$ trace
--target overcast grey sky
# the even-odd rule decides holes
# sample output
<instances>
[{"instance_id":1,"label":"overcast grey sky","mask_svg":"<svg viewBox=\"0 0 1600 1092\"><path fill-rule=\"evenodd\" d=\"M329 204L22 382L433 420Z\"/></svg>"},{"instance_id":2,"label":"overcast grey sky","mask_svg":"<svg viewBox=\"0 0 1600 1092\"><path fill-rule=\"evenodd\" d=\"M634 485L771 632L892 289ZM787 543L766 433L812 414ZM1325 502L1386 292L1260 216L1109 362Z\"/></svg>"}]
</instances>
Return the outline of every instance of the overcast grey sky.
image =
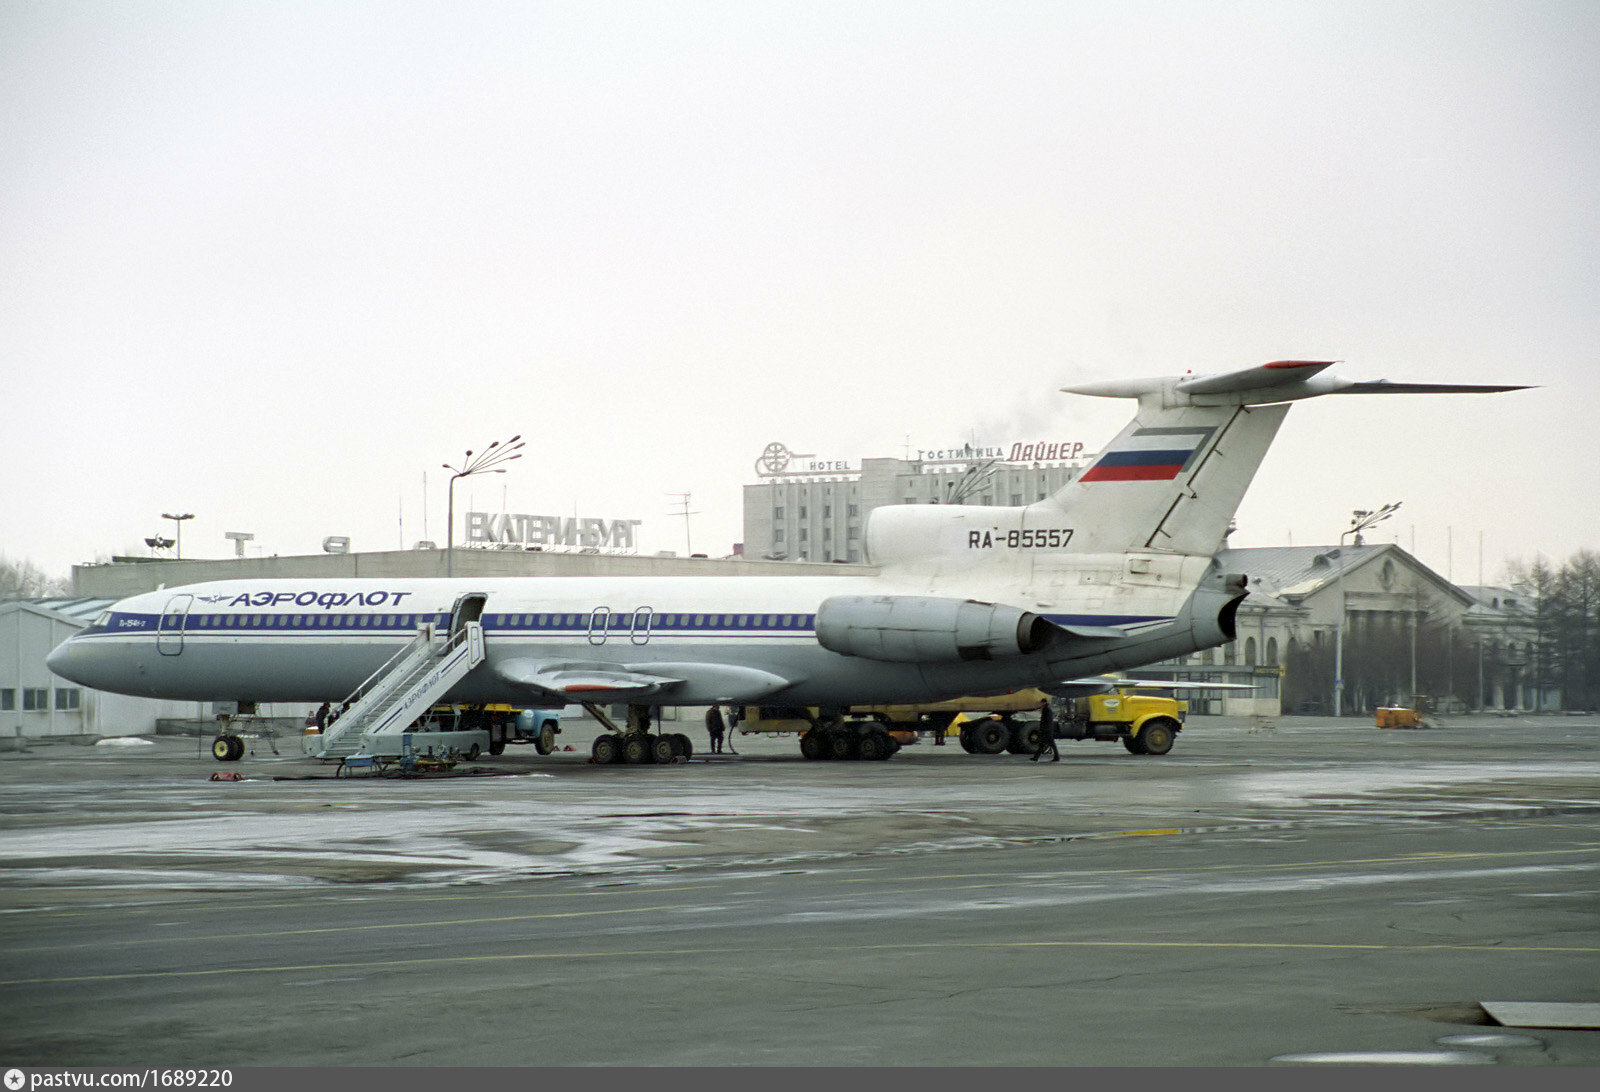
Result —
<instances>
[{"instance_id":1,"label":"overcast grey sky","mask_svg":"<svg viewBox=\"0 0 1600 1092\"><path fill-rule=\"evenodd\" d=\"M1496 577L1505 559L1600 547L1600 377L1600 3L936 3L97 3L8 1L0 25L0 552L57 574L173 530L161 513L186 511L185 556L230 556L225 531L249 531L264 554L317 553L325 535L348 535L358 550L395 549L425 536L444 542L446 462L518 432L530 442L511 472L458 485L456 507L640 519L643 549L685 549L671 494L692 493L694 550L724 555L741 536L741 492L765 443L851 461L965 440L1110 439L1133 405L1057 394L1066 382L1234 368L1279 359L1338 359L1354 378L1531 383L1542 389L1502 397L1323 398L1294 408L1240 512L1236 546L1332 542L1358 508L1405 502L1385 534L1462 583Z\"/></svg>"}]
</instances>

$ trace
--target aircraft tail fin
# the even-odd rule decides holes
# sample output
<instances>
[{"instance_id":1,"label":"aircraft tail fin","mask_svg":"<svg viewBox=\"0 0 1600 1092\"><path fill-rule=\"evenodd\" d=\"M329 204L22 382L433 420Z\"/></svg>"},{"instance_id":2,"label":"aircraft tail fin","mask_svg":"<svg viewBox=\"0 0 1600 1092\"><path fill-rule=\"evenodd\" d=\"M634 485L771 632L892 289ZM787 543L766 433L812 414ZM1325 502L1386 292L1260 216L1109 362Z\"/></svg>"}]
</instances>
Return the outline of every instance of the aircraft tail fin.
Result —
<instances>
[{"instance_id":1,"label":"aircraft tail fin","mask_svg":"<svg viewBox=\"0 0 1600 1092\"><path fill-rule=\"evenodd\" d=\"M1067 393L1138 399L1137 415L1076 479L1052 496L1029 507L1027 524L1072 526L1071 552L1095 553L1144 550L1207 556L1220 549L1233 516L1293 401L1327 394L1438 393L1491 393L1525 388L1506 386L1356 382L1326 373L1333 361L1280 361L1216 375L1113 381L1066 388Z\"/></svg>"},{"instance_id":2,"label":"aircraft tail fin","mask_svg":"<svg viewBox=\"0 0 1600 1092\"><path fill-rule=\"evenodd\" d=\"M1142 550L1208 556L1220 549L1232 517L1287 412L1287 406L1245 407L1166 406L1151 398L1141 398L1138 414L1072 483L1030 508L1030 523L1035 515L1055 524L1064 518L1073 529L1071 553L1111 553Z\"/></svg>"}]
</instances>

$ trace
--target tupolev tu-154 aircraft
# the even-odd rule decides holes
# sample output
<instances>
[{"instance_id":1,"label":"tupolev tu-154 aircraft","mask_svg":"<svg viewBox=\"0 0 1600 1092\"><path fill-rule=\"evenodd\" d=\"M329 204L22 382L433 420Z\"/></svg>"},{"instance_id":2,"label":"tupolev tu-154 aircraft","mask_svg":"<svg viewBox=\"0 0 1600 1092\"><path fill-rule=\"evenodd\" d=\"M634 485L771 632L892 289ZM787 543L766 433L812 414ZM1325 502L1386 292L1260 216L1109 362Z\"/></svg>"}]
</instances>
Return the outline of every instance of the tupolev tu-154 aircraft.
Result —
<instances>
[{"instance_id":1,"label":"tupolev tu-154 aircraft","mask_svg":"<svg viewBox=\"0 0 1600 1092\"><path fill-rule=\"evenodd\" d=\"M1067 388L1066 393L1137 399L1136 416L1075 480L1040 502L1016 507L891 506L871 512L864 531L865 570L824 576L277 579L214 581L143 594L119 602L48 656L50 671L88 687L155 698L257 702L319 702L347 694L363 709L362 731L397 731L433 702L628 705L632 710L624 736L601 735L594 756L610 761L628 737L667 758L677 744L648 733L652 710L664 705L756 704L817 707L841 713L853 705L925 702L1035 687L1050 691L1082 676L1126 670L1232 641L1236 611L1247 593L1248 574L1223 570L1215 559L1233 515L1292 402L1327 394L1497 393L1521 387L1352 381L1329 374L1330 361L1280 361L1221 374L1104 382Z\"/></svg>"}]
</instances>

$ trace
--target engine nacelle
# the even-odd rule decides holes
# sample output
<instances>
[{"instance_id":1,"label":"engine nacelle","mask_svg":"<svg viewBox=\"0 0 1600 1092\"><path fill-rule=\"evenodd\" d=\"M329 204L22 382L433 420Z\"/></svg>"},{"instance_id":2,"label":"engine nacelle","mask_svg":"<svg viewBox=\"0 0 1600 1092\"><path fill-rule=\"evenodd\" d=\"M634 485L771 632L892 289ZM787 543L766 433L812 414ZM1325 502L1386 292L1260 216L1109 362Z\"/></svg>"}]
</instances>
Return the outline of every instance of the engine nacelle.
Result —
<instances>
[{"instance_id":1,"label":"engine nacelle","mask_svg":"<svg viewBox=\"0 0 1600 1092\"><path fill-rule=\"evenodd\" d=\"M1055 627L1038 615L1009 606L950 598L884 595L831 597L821 604L816 615L816 638L825 649L844 655L899 663L988 660L1036 653L1048 644Z\"/></svg>"}]
</instances>

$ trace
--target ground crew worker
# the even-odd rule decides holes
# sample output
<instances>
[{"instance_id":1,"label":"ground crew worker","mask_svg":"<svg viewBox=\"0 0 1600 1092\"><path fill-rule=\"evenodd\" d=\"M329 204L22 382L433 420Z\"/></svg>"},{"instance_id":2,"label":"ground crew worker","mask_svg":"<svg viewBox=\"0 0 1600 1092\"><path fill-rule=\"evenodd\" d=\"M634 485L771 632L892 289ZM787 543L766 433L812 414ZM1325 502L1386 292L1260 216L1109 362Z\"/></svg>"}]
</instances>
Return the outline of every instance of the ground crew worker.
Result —
<instances>
[{"instance_id":1,"label":"ground crew worker","mask_svg":"<svg viewBox=\"0 0 1600 1092\"><path fill-rule=\"evenodd\" d=\"M722 753L725 728L722 712L718 706L713 705L708 708L706 715L706 723L710 740L711 753Z\"/></svg>"},{"instance_id":2,"label":"ground crew worker","mask_svg":"<svg viewBox=\"0 0 1600 1092\"><path fill-rule=\"evenodd\" d=\"M1040 737L1035 751L1029 761L1038 761L1047 748L1051 752L1051 762L1059 761L1059 754L1054 733L1053 716L1050 703L1046 701L1041 703L1040 712L1039 729Z\"/></svg>"}]
</instances>

